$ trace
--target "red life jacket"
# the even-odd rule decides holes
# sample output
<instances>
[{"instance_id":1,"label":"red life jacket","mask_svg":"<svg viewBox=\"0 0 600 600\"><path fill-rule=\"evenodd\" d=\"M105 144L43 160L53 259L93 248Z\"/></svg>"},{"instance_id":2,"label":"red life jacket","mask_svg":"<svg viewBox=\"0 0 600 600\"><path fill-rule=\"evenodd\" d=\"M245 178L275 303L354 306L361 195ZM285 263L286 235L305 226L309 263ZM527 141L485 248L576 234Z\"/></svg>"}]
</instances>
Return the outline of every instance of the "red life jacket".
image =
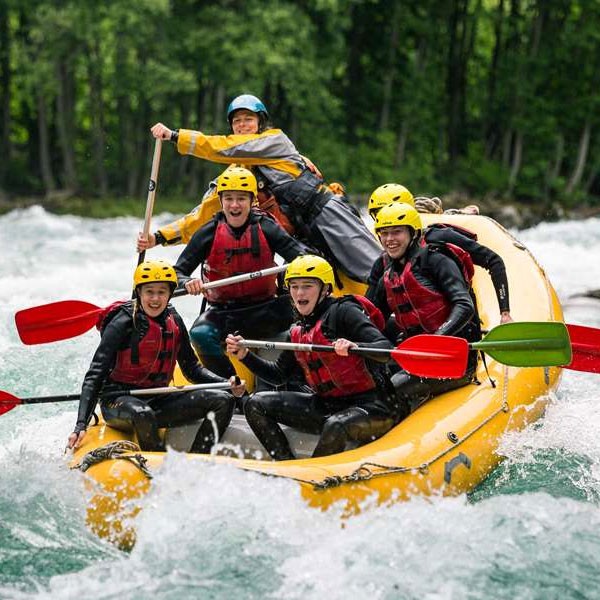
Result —
<instances>
[{"instance_id":1,"label":"red life jacket","mask_svg":"<svg viewBox=\"0 0 600 600\"><path fill-rule=\"evenodd\" d=\"M470 286L474 270L473 264L469 254L460 247L447 243L427 246L423 241L419 253L406 263L402 273L392 272L391 268L386 269L384 276L384 283L388 305L394 312L397 324L400 329L411 332L418 328L428 333L434 333L447 319L453 306L441 292L426 287L418 281L413 272L413 267L418 257L425 258L431 247L435 247L454 259L460 267L466 282Z\"/></svg>"},{"instance_id":2,"label":"red life jacket","mask_svg":"<svg viewBox=\"0 0 600 600\"><path fill-rule=\"evenodd\" d=\"M287 233L293 236L295 235L295 229L291 221L285 214L279 205L274 195L267 191L258 190L257 199L259 209L270 214Z\"/></svg>"},{"instance_id":3,"label":"red life jacket","mask_svg":"<svg viewBox=\"0 0 600 600\"><path fill-rule=\"evenodd\" d=\"M205 281L212 281L245 273L252 272L275 266L274 255L258 222L251 222L246 228L241 237L237 240L222 214L220 214L210 253L205 262L203 277ZM275 296L277 288L276 276L261 277L248 281L207 291L206 296L208 301L212 303L222 303L231 301L258 302L266 300Z\"/></svg>"},{"instance_id":4,"label":"red life jacket","mask_svg":"<svg viewBox=\"0 0 600 600\"><path fill-rule=\"evenodd\" d=\"M169 313L165 321L164 330L154 319L148 318L148 331L139 341L134 334L131 347L121 350L117 353L116 364L110 375L110 379L116 382L133 385L144 388L166 386L171 380L175 369L177 356L181 341L181 333L173 314ZM137 350L137 361L132 355Z\"/></svg>"},{"instance_id":5,"label":"red life jacket","mask_svg":"<svg viewBox=\"0 0 600 600\"><path fill-rule=\"evenodd\" d=\"M351 294L343 297L341 300L348 297L352 298L360 304L362 309L370 319L373 324L381 331L383 332L385 328L385 318L380 309L373 304L373 302L364 296L356 294Z\"/></svg>"},{"instance_id":6,"label":"red life jacket","mask_svg":"<svg viewBox=\"0 0 600 600\"><path fill-rule=\"evenodd\" d=\"M455 256L454 258L458 258L460 263L459 265L467 282L470 286L474 273L474 265L471 257L462 247L446 242ZM458 233L474 241L478 239L476 233L457 225L442 223L435 223L424 229L420 244L423 246L427 243L427 233L433 229L453 229ZM384 251L382 258L383 270L387 269L392 262L388 254ZM460 255L463 253L467 253L468 257Z\"/></svg>"},{"instance_id":7,"label":"red life jacket","mask_svg":"<svg viewBox=\"0 0 600 600\"><path fill-rule=\"evenodd\" d=\"M469 288L471 287L474 274L474 265L470 254L461 247L449 242L445 242L441 243L435 243L429 244L429 246L443 252L444 254L453 259L461 271L464 278ZM428 245L423 236L421 239L421 246L424 247Z\"/></svg>"},{"instance_id":8,"label":"red life jacket","mask_svg":"<svg viewBox=\"0 0 600 600\"><path fill-rule=\"evenodd\" d=\"M102 309L97 318L96 327L102 336L104 331L108 325L121 310L133 318L134 312L132 300L125 301L123 300L119 300L112 303L103 309ZM130 341L131 353L131 359L134 365L139 363L139 354L138 350L139 344L139 334L134 327L133 335Z\"/></svg>"},{"instance_id":9,"label":"red life jacket","mask_svg":"<svg viewBox=\"0 0 600 600\"><path fill-rule=\"evenodd\" d=\"M132 301L118 300L120 301L115 301L108 306L101 310L97 318L96 327L101 334L103 333L106 327L121 309L125 310L128 314L133 315L133 308Z\"/></svg>"},{"instance_id":10,"label":"red life jacket","mask_svg":"<svg viewBox=\"0 0 600 600\"><path fill-rule=\"evenodd\" d=\"M295 352L295 357L302 368L308 383L318 395L325 397L340 397L352 395L369 391L375 388L376 384L366 364L365 359L356 355L340 356L334 353ZM322 330L322 320L320 320L309 331L303 332L302 327L298 324L291 329L291 342L296 343L333 345L331 340L326 337Z\"/></svg>"}]
</instances>

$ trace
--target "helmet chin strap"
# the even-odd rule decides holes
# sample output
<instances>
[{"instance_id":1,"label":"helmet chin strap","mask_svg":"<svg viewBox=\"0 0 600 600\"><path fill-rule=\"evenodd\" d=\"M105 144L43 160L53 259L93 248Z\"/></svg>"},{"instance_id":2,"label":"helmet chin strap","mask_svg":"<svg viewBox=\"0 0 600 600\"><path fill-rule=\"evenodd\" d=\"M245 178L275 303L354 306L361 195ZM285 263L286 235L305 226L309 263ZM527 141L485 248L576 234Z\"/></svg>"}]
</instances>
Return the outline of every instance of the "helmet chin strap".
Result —
<instances>
[{"instance_id":1,"label":"helmet chin strap","mask_svg":"<svg viewBox=\"0 0 600 600\"><path fill-rule=\"evenodd\" d=\"M421 238L422 234L420 230L418 234L417 231L413 229L413 233L411 237L411 240L407 248L407 252L414 246L418 244Z\"/></svg>"},{"instance_id":2,"label":"helmet chin strap","mask_svg":"<svg viewBox=\"0 0 600 600\"><path fill-rule=\"evenodd\" d=\"M319 297L315 305L315 309L322 301L330 295L332 290L330 289L325 289L330 286L329 285L322 282L320 282L321 284L321 288L319 293Z\"/></svg>"},{"instance_id":3,"label":"helmet chin strap","mask_svg":"<svg viewBox=\"0 0 600 600\"><path fill-rule=\"evenodd\" d=\"M321 301L330 295L331 295L332 291L330 284L326 284L322 282L321 283L321 287L319 303Z\"/></svg>"}]
</instances>

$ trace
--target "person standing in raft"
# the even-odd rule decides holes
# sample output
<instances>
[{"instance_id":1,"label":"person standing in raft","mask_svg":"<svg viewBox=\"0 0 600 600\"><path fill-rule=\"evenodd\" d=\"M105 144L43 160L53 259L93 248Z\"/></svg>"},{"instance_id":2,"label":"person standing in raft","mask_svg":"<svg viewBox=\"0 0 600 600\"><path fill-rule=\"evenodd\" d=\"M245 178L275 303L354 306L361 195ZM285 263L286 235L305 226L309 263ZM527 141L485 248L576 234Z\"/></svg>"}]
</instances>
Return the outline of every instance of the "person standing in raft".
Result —
<instances>
[{"instance_id":1,"label":"person standing in raft","mask_svg":"<svg viewBox=\"0 0 600 600\"><path fill-rule=\"evenodd\" d=\"M267 214L252 208L257 192L256 179L250 171L241 167L229 167L219 176L217 185L222 210L212 220L197 231L178 259L175 268L187 291L193 295L204 294L210 307L197 318L190 331L192 342L203 364L225 378L235 374L235 369L224 352L223 343L228 332L239 331L246 335L256 337L271 337L287 330L294 319L288 295L277 296L277 275L256 278L249 281L210 290L204 290L203 283L261 270L275 266L274 258L275 252L289 262L309 249L290 236ZM202 280L190 276L202 262L203 266Z\"/></svg>"},{"instance_id":2,"label":"person standing in raft","mask_svg":"<svg viewBox=\"0 0 600 600\"><path fill-rule=\"evenodd\" d=\"M186 215L168 224L163 226L154 233L149 234L147 240L140 231L137 241L137 251L141 252L159 244L165 246L170 245L187 244L195 232L212 218L220 209L219 197L217 191L217 180L213 179L210 183L201 200L200 204ZM266 129L268 116L265 107L259 99L253 96L240 96L231 104L245 104L249 109L258 111L259 117L258 129L254 119L241 119L230 120L230 125L233 134L238 135L261 132ZM268 213L291 235L296 235L296 229L292 223L293 215L288 218L275 198L261 179L257 196L258 208ZM331 192L347 200L344 187L338 183L327 184ZM321 179L323 175L309 158L302 156L309 170Z\"/></svg>"},{"instance_id":3,"label":"person standing in raft","mask_svg":"<svg viewBox=\"0 0 600 600\"><path fill-rule=\"evenodd\" d=\"M235 163L252 168L256 175L261 193L277 202L272 208L294 226L296 236L318 249L349 277L358 282L366 282L372 265L381 250L372 234L346 201L327 187L319 174L311 171L306 160L283 131L270 126L266 107L257 97L245 94L235 98L228 107L227 115L233 134L228 136L210 135L187 129L172 130L159 122L150 129L155 138L174 141L180 154L194 156L215 162L229 164Z\"/></svg>"},{"instance_id":4,"label":"person standing in raft","mask_svg":"<svg viewBox=\"0 0 600 600\"><path fill-rule=\"evenodd\" d=\"M177 361L188 380L197 383L213 383L226 381L199 364L193 352L183 320L169 302L178 282L173 266L163 261L145 261L137 267L134 274L135 300L111 305L100 318L98 324L102 337L83 382L76 425L68 440L69 449L81 446L89 422L99 397L102 415L109 426L122 431L134 431L141 449L145 451L164 451L165 447L158 433L158 428L176 426L203 420L190 452L208 453L216 442L213 424L207 415L213 413L219 437L223 434L231 419L235 403L233 395L240 397L246 392L243 382L236 384L233 377L230 381L233 394L222 390L201 390L137 397L129 394L128 390L169 386Z\"/></svg>"},{"instance_id":5,"label":"person standing in raft","mask_svg":"<svg viewBox=\"0 0 600 600\"><path fill-rule=\"evenodd\" d=\"M450 243L461 248L469 254L474 265L479 266L487 270L491 278L496 294L500 312L500 324L508 323L513 320L510 314L508 283L505 264L501 256L486 246L478 243L476 235L460 226L437 223L431 225L423 230L422 240L427 243L436 244ZM377 221L377 215L383 207L393 202L405 203L415 207L419 213L419 203L415 201L411 192L405 187L399 184L390 183L380 186L371 194L368 204L368 211L373 220ZM389 261L387 253L383 252L373 265L368 281L369 286L366 295L369 299L373 300L376 288Z\"/></svg>"},{"instance_id":6,"label":"person standing in raft","mask_svg":"<svg viewBox=\"0 0 600 600\"><path fill-rule=\"evenodd\" d=\"M289 339L295 343L325 344L334 347L335 353L312 353L283 351L276 362L269 362L243 348L241 336L230 334L227 338L227 350L258 376L274 384L284 383L296 373L303 372L312 392L272 391L255 393L245 402L244 410L249 426L274 460L294 459L294 455L279 423L308 433L321 434L313 456L322 456L342 452L349 441L366 443L382 436L400 420L385 364L387 357L376 353L371 360L348 353L349 349L359 345L381 349L391 349L391 345L365 312L362 304L351 295L336 299L330 295L334 284L333 269L322 257L307 255L295 259L287 268L285 281L300 319L290 330Z\"/></svg>"},{"instance_id":7,"label":"person standing in raft","mask_svg":"<svg viewBox=\"0 0 600 600\"><path fill-rule=\"evenodd\" d=\"M375 227L389 262L371 298L386 318L394 312L397 326L403 339L422 333L458 336L470 342L478 341L482 336L476 306L470 293L470 278L473 266L469 256L464 250L450 244L436 244L422 243L422 223L418 213L411 204L394 202L381 209L377 215ZM434 396L464 386L473 381L477 363L477 351L471 350L465 376L458 379L439 379L419 378L401 369L391 377L399 401L414 408Z\"/></svg>"}]
</instances>

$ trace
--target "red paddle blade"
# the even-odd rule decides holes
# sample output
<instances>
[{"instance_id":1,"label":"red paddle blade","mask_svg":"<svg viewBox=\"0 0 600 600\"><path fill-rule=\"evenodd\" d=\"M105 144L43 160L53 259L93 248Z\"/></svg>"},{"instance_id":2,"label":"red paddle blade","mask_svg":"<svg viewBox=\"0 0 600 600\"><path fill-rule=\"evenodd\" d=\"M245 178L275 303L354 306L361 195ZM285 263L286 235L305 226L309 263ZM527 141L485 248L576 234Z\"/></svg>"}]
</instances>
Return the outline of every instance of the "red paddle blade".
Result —
<instances>
[{"instance_id":1,"label":"red paddle blade","mask_svg":"<svg viewBox=\"0 0 600 600\"><path fill-rule=\"evenodd\" d=\"M567 368L574 370L596 373L600 373L600 329L576 325L568 324L567 326L572 348L572 360Z\"/></svg>"},{"instance_id":2,"label":"red paddle blade","mask_svg":"<svg viewBox=\"0 0 600 600\"><path fill-rule=\"evenodd\" d=\"M400 366L413 375L429 378L460 378L465 374L467 365L469 347L466 340L458 337L423 334L409 338L392 351L391 355Z\"/></svg>"},{"instance_id":3,"label":"red paddle blade","mask_svg":"<svg viewBox=\"0 0 600 600\"><path fill-rule=\"evenodd\" d=\"M8 412L21 403L21 400L17 397L7 392L0 390L0 415L4 414Z\"/></svg>"},{"instance_id":4,"label":"red paddle blade","mask_svg":"<svg viewBox=\"0 0 600 600\"><path fill-rule=\"evenodd\" d=\"M92 328L96 323L98 316L102 309L88 302L73 300L66 300L21 310L15 314L15 321L20 338L23 343L29 345L47 343L66 339L78 336Z\"/></svg>"}]
</instances>

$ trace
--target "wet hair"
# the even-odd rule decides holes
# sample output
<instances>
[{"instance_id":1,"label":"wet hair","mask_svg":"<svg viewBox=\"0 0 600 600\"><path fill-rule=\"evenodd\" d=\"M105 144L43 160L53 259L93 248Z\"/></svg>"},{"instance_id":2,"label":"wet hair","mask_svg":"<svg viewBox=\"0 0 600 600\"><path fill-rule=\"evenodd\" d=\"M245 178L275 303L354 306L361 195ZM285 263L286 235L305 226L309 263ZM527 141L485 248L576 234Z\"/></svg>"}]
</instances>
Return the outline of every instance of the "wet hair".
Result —
<instances>
[{"instance_id":1,"label":"wet hair","mask_svg":"<svg viewBox=\"0 0 600 600\"><path fill-rule=\"evenodd\" d=\"M264 112L259 113L258 133L260 133L273 127L272 123L268 117Z\"/></svg>"},{"instance_id":2,"label":"wet hair","mask_svg":"<svg viewBox=\"0 0 600 600\"><path fill-rule=\"evenodd\" d=\"M411 226L407 226L410 230L411 234L411 240L407 248L406 252L415 247L419 245L423 236L423 229L416 230Z\"/></svg>"}]
</instances>

